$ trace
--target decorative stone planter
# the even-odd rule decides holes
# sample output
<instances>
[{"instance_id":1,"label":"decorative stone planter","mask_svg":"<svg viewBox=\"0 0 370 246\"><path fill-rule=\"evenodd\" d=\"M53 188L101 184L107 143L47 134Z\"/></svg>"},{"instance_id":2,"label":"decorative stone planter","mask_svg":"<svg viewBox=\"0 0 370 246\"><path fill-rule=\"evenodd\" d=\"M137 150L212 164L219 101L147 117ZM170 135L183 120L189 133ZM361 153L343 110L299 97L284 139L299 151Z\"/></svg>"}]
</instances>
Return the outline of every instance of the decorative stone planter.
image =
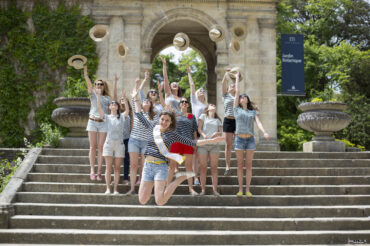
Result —
<instances>
[{"instance_id":1,"label":"decorative stone planter","mask_svg":"<svg viewBox=\"0 0 370 246\"><path fill-rule=\"evenodd\" d=\"M87 135L86 127L88 122L90 106L90 102L89 98L81 98L83 97L76 98L68 98L62 97L54 99L54 103L59 106L53 112L51 118L59 125L70 129L65 139L61 137L59 147L66 148L88 148L89 146Z\"/></svg>"},{"instance_id":2,"label":"decorative stone planter","mask_svg":"<svg viewBox=\"0 0 370 246\"><path fill-rule=\"evenodd\" d=\"M299 116L297 121L298 125L304 129L316 133L311 142L304 143L303 148L303 152L345 152L345 143L337 141L332 137L333 132L338 131L346 127L350 123L350 119L349 115L343 112L347 107L346 103L336 102L322 102L309 102L300 104L298 108L303 111Z\"/></svg>"}]
</instances>

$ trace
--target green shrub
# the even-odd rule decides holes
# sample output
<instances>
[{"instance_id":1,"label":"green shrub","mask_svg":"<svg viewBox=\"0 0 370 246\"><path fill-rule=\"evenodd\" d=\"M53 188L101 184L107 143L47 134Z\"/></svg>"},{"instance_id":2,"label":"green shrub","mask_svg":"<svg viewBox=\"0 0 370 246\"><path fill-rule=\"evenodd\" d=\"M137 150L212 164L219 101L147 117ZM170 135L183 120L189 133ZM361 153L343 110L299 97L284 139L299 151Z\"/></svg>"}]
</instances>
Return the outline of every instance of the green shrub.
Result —
<instances>
[{"instance_id":1,"label":"green shrub","mask_svg":"<svg viewBox=\"0 0 370 246\"><path fill-rule=\"evenodd\" d=\"M26 154L26 150L25 150L23 151L22 151L17 159L10 161L7 159L0 160L0 193L4 190L6 186L9 182L11 178L15 173L17 169L22 162L24 157Z\"/></svg>"},{"instance_id":2,"label":"green shrub","mask_svg":"<svg viewBox=\"0 0 370 246\"><path fill-rule=\"evenodd\" d=\"M303 149L303 143L311 140L314 134L303 129L299 127L299 126L296 121L296 119L290 120L292 119L284 119L286 120L281 120L278 125L278 131L277 133L281 151L302 151Z\"/></svg>"},{"instance_id":3,"label":"green shrub","mask_svg":"<svg viewBox=\"0 0 370 246\"><path fill-rule=\"evenodd\" d=\"M67 80L65 88L61 95L63 97L87 97L89 96L85 80L81 78L78 78L76 79L72 77L68 77Z\"/></svg>"}]
</instances>

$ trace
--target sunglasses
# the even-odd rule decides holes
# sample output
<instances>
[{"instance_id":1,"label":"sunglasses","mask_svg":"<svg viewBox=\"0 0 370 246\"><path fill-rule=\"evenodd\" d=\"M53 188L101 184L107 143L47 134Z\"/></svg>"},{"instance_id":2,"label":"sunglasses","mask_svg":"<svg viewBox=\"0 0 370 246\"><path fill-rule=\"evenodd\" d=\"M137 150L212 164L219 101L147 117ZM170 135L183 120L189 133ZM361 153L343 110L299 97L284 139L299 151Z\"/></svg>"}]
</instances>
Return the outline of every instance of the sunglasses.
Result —
<instances>
[{"instance_id":1,"label":"sunglasses","mask_svg":"<svg viewBox=\"0 0 370 246\"><path fill-rule=\"evenodd\" d=\"M181 100L180 103L188 103L188 101L186 100Z\"/></svg>"},{"instance_id":2,"label":"sunglasses","mask_svg":"<svg viewBox=\"0 0 370 246\"><path fill-rule=\"evenodd\" d=\"M96 83L95 86L104 86L104 83Z\"/></svg>"},{"instance_id":3,"label":"sunglasses","mask_svg":"<svg viewBox=\"0 0 370 246\"><path fill-rule=\"evenodd\" d=\"M149 93L154 94L158 94L158 92L154 90L150 90L152 91L149 91Z\"/></svg>"},{"instance_id":4,"label":"sunglasses","mask_svg":"<svg viewBox=\"0 0 370 246\"><path fill-rule=\"evenodd\" d=\"M242 98L246 98L249 97L245 94L243 94L238 97Z\"/></svg>"}]
</instances>

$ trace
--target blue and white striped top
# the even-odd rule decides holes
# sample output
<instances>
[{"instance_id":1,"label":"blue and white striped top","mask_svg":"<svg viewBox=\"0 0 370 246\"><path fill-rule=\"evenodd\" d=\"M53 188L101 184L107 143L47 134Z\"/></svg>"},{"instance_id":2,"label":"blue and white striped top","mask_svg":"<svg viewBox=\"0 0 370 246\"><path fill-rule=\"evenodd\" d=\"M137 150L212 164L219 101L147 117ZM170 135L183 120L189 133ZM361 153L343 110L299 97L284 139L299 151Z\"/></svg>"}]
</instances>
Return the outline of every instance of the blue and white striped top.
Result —
<instances>
[{"instance_id":1,"label":"blue and white striped top","mask_svg":"<svg viewBox=\"0 0 370 246\"><path fill-rule=\"evenodd\" d=\"M222 98L224 105L224 117L233 116L234 116L233 106L234 104L234 98L236 98L228 93L227 93L223 95Z\"/></svg>"}]
</instances>

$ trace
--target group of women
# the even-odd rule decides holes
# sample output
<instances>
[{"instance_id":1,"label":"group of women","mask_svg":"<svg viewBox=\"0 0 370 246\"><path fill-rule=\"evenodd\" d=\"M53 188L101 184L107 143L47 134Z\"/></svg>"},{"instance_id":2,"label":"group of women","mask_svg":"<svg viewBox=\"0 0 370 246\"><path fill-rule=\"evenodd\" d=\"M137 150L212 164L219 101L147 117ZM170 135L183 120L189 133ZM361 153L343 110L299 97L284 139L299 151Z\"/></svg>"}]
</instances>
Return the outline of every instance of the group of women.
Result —
<instances>
[{"instance_id":1,"label":"group of women","mask_svg":"<svg viewBox=\"0 0 370 246\"><path fill-rule=\"evenodd\" d=\"M190 101L182 95L182 91L177 82L169 82L167 74L166 60L161 57L163 66L164 90L164 98L162 92L162 85L158 81L158 90L150 89L145 96L143 89L144 85L149 79L149 73L145 72L145 77L142 82L137 78L131 95L132 99L130 104L124 92L117 102L117 85L118 77L114 74L113 91L113 100L111 100L106 80L97 79L93 85L84 66L84 73L91 102L91 106L87 128L90 144L90 180L102 180L102 164L104 156L106 167L105 173L106 189L105 194L111 194L111 175L114 161L114 177L113 194L119 194L117 187L120 179L120 169L123 160L124 169L123 184L130 184L130 190L125 194L130 195L135 194L135 185L140 183L139 192L139 201L143 204L147 203L154 187L155 202L159 205L164 205L172 195L178 185L187 179L190 195L197 195L205 195L207 166L210 161L213 195L218 196L218 161L220 149L219 142L225 141L225 154L226 164L225 175L230 175L230 168L231 150L234 138L234 148L236 153L238 166L237 171L239 190L236 195L243 196L243 170L246 165L246 186L245 195L251 198L250 186L252 175L252 160L256 145L254 139L254 121L264 134L265 138L269 140L269 136L265 131L258 117L258 110L246 94L240 94L239 87L240 74L236 74L235 84L227 84L228 69L222 81L222 95L225 111L223 123L216 113L216 105L207 103L206 90L202 88L196 90L192 79L190 67L186 66L191 90ZM96 148L98 152L98 168L95 174L95 166ZM185 172L178 172L178 164L185 164ZM194 190L193 185L201 185L201 193L199 194ZM190 106L192 113L188 113ZM130 174L130 182L127 180Z\"/></svg>"}]
</instances>

